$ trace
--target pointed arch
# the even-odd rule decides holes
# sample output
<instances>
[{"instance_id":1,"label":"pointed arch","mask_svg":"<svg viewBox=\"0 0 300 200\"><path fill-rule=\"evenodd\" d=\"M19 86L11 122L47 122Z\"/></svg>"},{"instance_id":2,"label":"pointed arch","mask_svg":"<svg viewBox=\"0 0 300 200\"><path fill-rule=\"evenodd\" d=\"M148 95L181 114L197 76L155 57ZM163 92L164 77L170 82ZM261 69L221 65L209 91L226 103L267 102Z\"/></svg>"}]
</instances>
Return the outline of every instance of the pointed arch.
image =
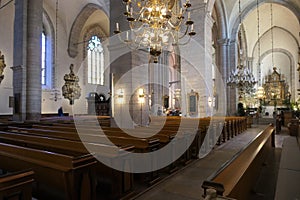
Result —
<instances>
[{"instance_id":1,"label":"pointed arch","mask_svg":"<svg viewBox=\"0 0 300 200\"><path fill-rule=\"evenodd\" d=\"M75 20L70 31L69 41L68 46L68 53L70 57L75 58L78 54L78 43L80 38L80 34L84 26L88 19L95 11L100 10L102 11L108 16L104 9L101 7L95 4L90 3L85 6L78 15Z\"/></svg>"}]
</instances>

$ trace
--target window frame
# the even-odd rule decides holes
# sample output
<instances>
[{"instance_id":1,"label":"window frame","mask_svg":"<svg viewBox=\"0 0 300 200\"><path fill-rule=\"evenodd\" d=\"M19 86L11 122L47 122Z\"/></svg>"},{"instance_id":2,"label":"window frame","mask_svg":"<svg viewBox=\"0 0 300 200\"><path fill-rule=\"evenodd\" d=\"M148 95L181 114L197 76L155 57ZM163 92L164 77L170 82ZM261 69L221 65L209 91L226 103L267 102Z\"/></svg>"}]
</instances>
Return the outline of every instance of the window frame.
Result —
<instances>
[{"instance_id":1,"label":"window frame","mask_svg":"<svg viewBox=\"0 0 300 200\"><path fill-rule=\"evenodd\" d=\"M55 43L54 45L55 38L54 27L47 13L44 10L43 15L43 30L42 30L45 36L45 82L43 85L42 78L42 62L41 65L41 85L43 90L46 90L55 88L55 61ZM41 36L41 54L43 53L42 50L42 33ZM43 62L43 60L40 61Z\"/></svg>"}]
</instances>

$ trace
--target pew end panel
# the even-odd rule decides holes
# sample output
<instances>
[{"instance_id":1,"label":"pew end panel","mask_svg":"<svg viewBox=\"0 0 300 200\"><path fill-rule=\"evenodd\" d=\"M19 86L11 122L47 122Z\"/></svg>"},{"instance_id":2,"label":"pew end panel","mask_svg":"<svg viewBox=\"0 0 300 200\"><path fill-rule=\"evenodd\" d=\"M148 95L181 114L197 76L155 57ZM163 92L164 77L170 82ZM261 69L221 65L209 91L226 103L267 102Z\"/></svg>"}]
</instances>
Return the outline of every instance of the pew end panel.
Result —
<instances>
[{"instance_id":1,"label":"pew end panel","mask_svg":"<svg viewBox=\"0 0 300 200\"><path fill-rule=\"evenodd\" d=\"M31 170L23 170L21 171L14 172L12 173L8 173L0 176L0 199L3 200L31 200L32 198L32 185L34 181L34 172Z\"/></svg>"}]
</instances>

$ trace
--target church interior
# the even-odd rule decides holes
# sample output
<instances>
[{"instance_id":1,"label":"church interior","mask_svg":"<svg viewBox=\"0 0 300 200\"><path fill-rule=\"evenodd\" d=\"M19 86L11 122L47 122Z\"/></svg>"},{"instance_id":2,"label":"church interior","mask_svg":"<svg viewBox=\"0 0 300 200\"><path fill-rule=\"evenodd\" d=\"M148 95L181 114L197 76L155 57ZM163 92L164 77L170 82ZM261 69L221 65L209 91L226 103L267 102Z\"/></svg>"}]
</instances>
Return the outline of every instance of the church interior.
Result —
<instances>
[{"instance_id":1,"label":"church interior","mask_svg":"<svg viewBox=\"0 0 300 200\"><path fill-rule=\"evenodd\" d=\"M161 199L189 200L204 199L249 199L253 200L268 199L300 199L300 193L300 23L300 0L93 0L0 0L0 200L41 200L66 199L70 200Z\"/></svg>"}]
</instances>

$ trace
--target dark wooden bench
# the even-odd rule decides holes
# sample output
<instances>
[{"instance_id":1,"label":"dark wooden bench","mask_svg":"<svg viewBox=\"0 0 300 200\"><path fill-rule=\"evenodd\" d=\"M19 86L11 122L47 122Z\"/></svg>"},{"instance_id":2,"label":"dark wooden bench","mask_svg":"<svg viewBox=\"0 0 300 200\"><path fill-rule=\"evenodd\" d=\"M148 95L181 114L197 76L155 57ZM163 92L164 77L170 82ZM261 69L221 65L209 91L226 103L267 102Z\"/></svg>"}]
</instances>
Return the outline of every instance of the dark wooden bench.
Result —
<instances>
[{"instance_id":1,"label":"dark wooden bench","mask_svg":"<svg viewBox=\"0 0 300 200\"><path fill-rule=\"evenodd\" d=\"M33 188L33 196L39 199L70 199L74 200L81 199L95 199L93 195L95 191L92 183L91 174L92 167L96 164L96 162L93 156L89 154L75 157L47 151L14 145L10 144L0 143L0 168L9 171L16 171L28 168L31 168L35 173L36 184Z\"/></svg>"},{"instance_id":2,"label":"dark wooden bench","mask_svg":"<svg viewBox=\"0 0 300 200\"><path fill-rule=\"evenodd\" d=\"M3 200L32 200L32 185L34 181L34 172L31 170L21 170L23 171L11 172L5 173L4 175L0 175L0 199Z\"/></svg>"},{"instance_id":3,"label":"dark wooden bench","mask_svg":"<svg viewBox=\"0 0 300 200\"><path fill-rule=\"evenodd\" d=\"M95 130L90 130L84 129L85 134L78 135L76 130L63 131L53 130L44 126L43 129L33 128L7 127L6 131L18 133L28 134L42 136L46 136L52 138L57 138L81 142L81 141L86 142L91 142L101 144L110 144L106 138L108 138L111 142L120 147L130 145L134 146L139 152L146 152L151 151L158 148L159 144L159 140L155 138L149 139L138 138L130 137L124 137L127 135L121 134L109 135L105 137Z\"/></svg>"},{"instance_id":4,"label":"dark wooden bench","mask_svg":"<svg viewBox=\"0 0 300 200\"><path fill-rule=\"evenodd\" d=\"M75 141L48 137L39 135L35 135L20 133L0 132L0 141L3 142L20 146L28 147L48 151L75 156L79 156L85 154L90 153L86 148L88 145L89 150L93 150L92 154L97 158L101 157L106 159L110 159L110 162L114 162L118 160L126 162L125 158L128 152L133 151L134 147L129 145L123 146L119 148L115 146L111 146L103 144L91 143L86 143L85 145L80 141ZM105 179L106 184L110 184L106 187L110 187L111 194L106 195L113 195L118 198L124 195L132 190L133 186L133 181L132 183L133 175L131 174L112 169L101 163L97 162L94 173L96 181L103 185L97 178ZM104 190L105 188L98 187Z\"/></svg>"},{"instance_id":5,"label":"dark wooden bench","mask_svg":"<svg viewBox=\"0 0 300 200\"><path fill-rule=\"evenodd\" d=\"M267 156L271 149L275 146L274 141L274 136L275 128L270 125L264 130L255 138L243 149L238 153L219 170L214 174L209 177L208 180L203 182L202 187L204 190L204 196L206 196L206 190L212 188L216 190L217 194L223 196L238 199L247 199L251 190L255 183L257 179L262 166Z\"/></svg>"},{"instance_id":6,"label":"dark wooden bench","mask_svg":"<svg viewBox=\"0 0 300 200\"><path fill-rule=\"evenodd\" d=\"M49 130L45 129L27 128L12 127L8 127L7 131L23 134L23 138L25 137L24 135L32 135L31 139L27 140L27 144L34 142L35 143L31 145L43 144L48 142L47 146L53 145L50 147L61 148L64 146L65 152L68 150L75 151L78 147L77 151L85 151L85 147L81 144L81 140L85 142L85 146L89 146L89 150L98 150L98 152L93 152L100 156L106 156L105 152L107 151L102 148L99 152L100 145L106 144L111 145L108 142L106 137L102 135L90 134L83 134L80 138L76 132L62 132ZM117 197L123 196L119 193L123 194L129 192L132 188L133 184L132 179L133 174L123 172L119 172L115 170L111 169L111 170L107 166L107 173L112 175L111 179L107 178L105 181L110 185L115 188L111 189L111 193L118 194ZM130 150L124 145L132 144L133 147L139 150L136 152L147 152L156 150L159 146L159 139L149 139L127 138L123 137L109 136L108 139L112 142L120 146L125 146L127 151ZM155 177L151 174L149 179L152 181L158 179L158 176ZM123 187L119 191L114 191L117 186ZM122 183L116 184L121 181L122 182L126 181L126 184ZM17 133L13 136L9 136L16 138ZM117 152L120 148L115 147ZM57 139L68 140L66 141L62 141ZM111 149L108 149L108 153L110 153ZM116 181L116 177L121 177ZM50 138L41 138L46 136ZM111 171L115 171L115 173L111 172ZM125 161L127 160L121 159Z\"/></svg>"}]
</instances>

